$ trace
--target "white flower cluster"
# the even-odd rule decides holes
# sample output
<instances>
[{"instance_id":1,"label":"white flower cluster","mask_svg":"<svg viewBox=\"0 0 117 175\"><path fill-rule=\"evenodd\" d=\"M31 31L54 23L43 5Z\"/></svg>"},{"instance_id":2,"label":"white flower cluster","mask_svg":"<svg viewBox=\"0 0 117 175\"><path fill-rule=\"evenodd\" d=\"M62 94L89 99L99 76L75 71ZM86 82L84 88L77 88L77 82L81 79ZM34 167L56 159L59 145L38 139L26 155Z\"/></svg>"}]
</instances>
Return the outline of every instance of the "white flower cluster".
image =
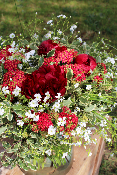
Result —
<instances>
[{"instance_id":1,"label":"white flower cluster","mask_svg":"<svg viewBox=\"0 0 117 175\"><path fill-rule=\"evenodd\" d=\"M16 84L16 87L13 91L12 93L16 96L18 96L21 91L21 87L20 89Z\"/></svg>"},{"instance_id":2,"label":"white flower cluster","mask_svg":"<svg viewBox=\"0 0 117 175\"><path fill-rule=\"evenodd\" d=\"M35 54L35 50L31 50L30 52L25 53L25 59L21 60L24 62L28 62L30 57L34 55Z\"/></svg>"},{"instance_id":3,"label":"white flower cluster","mask_svg":"<svg viewBox=\"0 0 117 175\"><path fill-rule=\"evenodd\" d=\"M53 34L53 31L49 31L46 35L43 36L48 39L51 38L51 34Z\"/></svg>"},{"instance_id":4,"label":"white flower cluster","mask_svg":"<svg viewBox=\"0 0 117 175\"><path fill-rule=\"evenodd\" d=\"M74 31L77 27L74 23L70 28L71 33L73 34Z\"/></svg>"},{"instance_id":5,"label":"white flower cluster","mask_svg":"<svg viewBox=\"0 0 117 175\"><path fill-rule=\"evenodd\" d=\"M110 57L107 57L107 59L105 59L106 64L108 62L109 62L113 64L115 64L115 59Z\"/></svg>"},{"instance_id":6,"label":"white flower cluster","mask_svg":"<svg viewBox=\"0 0 117 175\"><path fill-rule=\"evenodd\" d=\"M62 14L57 16L59 19L61 17L66 18L66 16Z\"/></svg>"},{"instance_id":7,"label":"white flower cluster","mask_svg":"<svg viewBox=\"0 0 117 175\"><path fill-rule=\"evenodd\" d=\"M1 106L0 109L0 115L2 116L4 113L4 109L1 108L4 106Z\"/></svg>"},{"instance_id":8,"label":"white flower cluster","mask_svg":"<svg viewBox=\"0 0 117 175\"><path fill-rule=\"evenodd\" d=\"M2 90L5 95L9 94L8 86L5 87L5 85L2 89Z\"/></svg>"}]
</instances>

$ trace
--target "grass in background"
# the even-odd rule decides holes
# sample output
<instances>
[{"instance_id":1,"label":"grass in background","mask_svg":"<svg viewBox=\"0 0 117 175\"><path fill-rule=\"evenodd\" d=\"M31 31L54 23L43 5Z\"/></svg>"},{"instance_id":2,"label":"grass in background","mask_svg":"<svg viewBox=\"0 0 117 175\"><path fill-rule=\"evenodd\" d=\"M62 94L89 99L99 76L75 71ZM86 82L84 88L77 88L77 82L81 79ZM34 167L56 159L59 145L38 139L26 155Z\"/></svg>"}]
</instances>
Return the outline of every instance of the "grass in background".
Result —
<instances>
[{"instance_id":1,"label":"grass in background","mask_svg":"<svg viewBox=\"0 0 117 175\"><path fill-rule=\"evenodd\" d=\"M68 16L72 16L70 24L75 24L73 23L78 22L78 26L77 31L81 31L81 35L82 39L86 41L88 43L90 43L96 40L98 32L100 31L101 32L100 37L102 38L103 37L108 39L112 41L111 45L117 48L117 17L116 19L117 13L117 1L115 0L88 0L90 1L84 0L48 0L42 1L44 0L5 0L3 1L1 0L0 5L0 36L5 36L15 32L16 31L19 35L19 33L23 33L22 29L23 27L23 22L26 24L35 17L35 13L37 12L37 18L41 19L43 22L43 24L39 24L37 28L38 31L43 29L44 28L46 23L51 19L53 12L56 16L62 14ZM114 54L117 55L117 50L110 48L111 49L112 49ZM33 29L33 24L29 29ZM17 6L17 12L16 9L15 2ZM24 31L25 35L28 33ZM18 10L18 15L17 13ZM19 13L19 18L18 16ZM19 21L20 18L20 23Z\"/></svg>"},{"instance_id":2,"label":"grass in background","mask_svg":"<svg viewBox=\"0 0 117 175\"><path fill-rule=\"evenodd\" d=\"M106 38L112 41L111 44L113 47L117 48L117 0L88 0L90 1L84 0L28 0L0 0L0 36L5 37L12 33L16 32L18 35L24 33L24 36L28 39L30 39L29 35L30 31L24 30L23 23L27 25L29 21L34 20L36 11L37 13L37 18L44 22L40 24L38 21L36 29L38 31L42 31L45 26L48 30L49 25L47 25L47 21L51 20L52 16L53 12L55 17L61 14L66 15L67 17L71 16L70 23L68 24L74 24L78 21L78 27L75 31L75 35L78 34L78 36L88 43L91 43L96 40L99 30L100 32L100 38ZM108 150L107 143L102 163L100 169L99 175L117 175L117 153L112 157L110 157L111 152L112 153L114 145L112 145L112 149ZM111 47L112 53L117 56L117 51ZM117 109L111 115L117 118ZM34 29L34 25L30 25L30 29L32 30ZM76 33L80 30L80 34ZM43 32L41 36L43 36ZM69 30L68 33L69 35Z\"/></svg>"}]
</instances>

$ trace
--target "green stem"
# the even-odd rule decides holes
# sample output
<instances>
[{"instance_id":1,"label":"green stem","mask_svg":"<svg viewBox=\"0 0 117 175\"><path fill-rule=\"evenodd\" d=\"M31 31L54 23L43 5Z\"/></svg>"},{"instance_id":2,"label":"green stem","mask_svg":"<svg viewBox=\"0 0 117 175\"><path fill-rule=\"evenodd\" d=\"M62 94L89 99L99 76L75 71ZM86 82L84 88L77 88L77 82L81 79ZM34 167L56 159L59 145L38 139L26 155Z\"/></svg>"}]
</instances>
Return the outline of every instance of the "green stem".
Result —
<instances>
[{"instance_id":1,"label":"green stem","mask_svg":"<svg viewBox=\"0 0 117 175\"><path fill-rule=\"evenodd\" d=\"M24 33L21 23L19 16L19 14L17 8L16 1L14 0L17 13L20 25L22 30L23 35L24 37Z\"/></svg>"}]
</instances>

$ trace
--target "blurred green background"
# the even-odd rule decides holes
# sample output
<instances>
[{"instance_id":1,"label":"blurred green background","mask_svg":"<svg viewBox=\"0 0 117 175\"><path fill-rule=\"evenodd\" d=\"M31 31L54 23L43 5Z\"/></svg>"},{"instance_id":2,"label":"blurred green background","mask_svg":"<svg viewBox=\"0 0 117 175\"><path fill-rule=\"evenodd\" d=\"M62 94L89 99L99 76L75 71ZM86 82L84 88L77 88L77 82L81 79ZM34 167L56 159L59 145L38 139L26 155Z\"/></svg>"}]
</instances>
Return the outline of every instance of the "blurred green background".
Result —
<instances>
[{"instance_id":1,"label":"blurred green background","mask_svg":"<svg viewBox=\"0 0 117 175\"><path fill-rule=\"evenodd\" d=\"M108 39L112 41L111 45L117 48L117 0L63 0L0 0L0 36L5 36L15 32L16 31L18 35L24 31L25 34L29 34L24 30L23 26L23 22L26 24L35 17L35 13L37 12L37 18L43 20L43 24L39 24L36 29L39 31L39 30L43 29L47 21L51 20L53 12L55 16L62 14L67 16L67 17L71 16L72 17L69 24L75 24L75 22L78 22L78 27L75 31L75 32L80 31L80 35L85 42L90 43L96 40L99 31L101 32L100 36L101 38L103 37ZM117 50L110 48L111 49L112 49L114 54L117 55ZM31 25L30 27L31 31L34 27L34 25Z\"/></svg>"}]
</instances>

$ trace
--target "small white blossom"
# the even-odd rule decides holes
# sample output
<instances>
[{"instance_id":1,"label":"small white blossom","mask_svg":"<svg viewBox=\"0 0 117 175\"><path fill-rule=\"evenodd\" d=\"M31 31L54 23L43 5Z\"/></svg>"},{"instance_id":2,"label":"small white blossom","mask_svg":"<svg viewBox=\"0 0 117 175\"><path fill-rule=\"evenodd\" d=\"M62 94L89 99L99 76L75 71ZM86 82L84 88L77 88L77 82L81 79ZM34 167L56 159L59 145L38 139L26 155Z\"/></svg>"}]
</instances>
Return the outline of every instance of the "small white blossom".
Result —
<instances>
[{"instance_id":1,"label":"small white blossom","mask_svg":"<svg viewBox=\"0 0 117 175\"><path fill-rule=\"evenodd\" d=\"M0 41L2 38L2 36L0 36Z\"/></svg>"},{"instance_id":2,"label":"small white blossom","mask_svg":"<svg viewBox=\"0 0 117 175\"><path fill-rule=\"evenodd\" d=\"M61 118L60 116L58 119L57 125L60 126L64 126L65 123L66 125L66 117Z\"/></svg>"},{"instance_id":3,"label":"small white blossom","mask_svg":"<svg viewBox=\"0 0 117 175\"><path fill-rule=\"evenodd\" d=\"M46 103L45 102L44 107L47 107L51 104L48 103L50 102Z\"/></svg>"},{"instance_id":4,"label":"small white blossom","mask_svg":"<svg viewBox=\"0 0 117 175\"><path fill-rule=\"evenodd\" d=\"M102 42L105 46L105 43L103 39L101 39Z\"/></svg>"},{"instance_id":5,"label":"small white blossom","mask_svg":"<svg viewBox=\"0 0 117 175\"><path fill-rule=\"evenodd\" d=\"M46 23L49 24L50 24L54 21L52 20L50 20Z\"/></svg>"},{"instance_id":6,"label":"small white blossom","mask_svg":"<svg viewBox=\"0 0 117 175\"><path fill-rule=\"evenodd\" d=\"M107 126L106 123L107 123L106 120L101 120L100 126L102 127Z\"/></svg>"},{"instance_id":7,"label":"small white blossom","mask_svg":"<svg viewBox=\"0 0 117 175\"><path fill-rule=\"evenodd\" d=\"M32 36L36 39L38 38L38 35L36 33Z\"/></svg>"},{"instance_id":8,"label":"small white blossom","mask_svg":"<svg viewBox=\"0 0 117 175\"><path fill-rule=\"evenodd\" d=\"M91 85L86 85L86 89L89 90L91 89Z\"/></svg>"},{"instance_id":9,"label":"small white blossom","mask_svg":"<svg viewBox=\"0 0 117 175\"><path fill-rule=\"evenodd\" d=\"M33 120L34 121L38 121L39 119L39 115L34 115Z\"/></svg>"},{"instance_id":10,"label":"small white blossom","mask_svg":"<svg viewBox=\"0 0 117 175\"><path fill-rule=\"evenodd\" d=\"M98 33L100 34L100 30Z\"/></svg>"},{"instance_id":11,"label":"small white blossom","mask_svg":"<svg viewBox=\"0 0 117 175\"><path fill-rule=\"evenodd\" d=\"M8 86L5 87L5 85L2 89L2 90L5 95L8 94L9 94Z\"/></svg>"},{"instance_id":12,"label":"small white blossom","mask_svg":"<svg viewBox=\"0 0 117 175\"><path fill-rule=\"evenodd\" d=\"M117 87L115 87L116 92L117 91Z\"/></svg>"},{"instance_id":13,"label":"small white blossom","mask_svg":"<svg viewBox=\"0 0 117 175\"><path fill-rule=\"evenodd\" d=\"M82 42L82 38L80 37L78 38L77 38L80 42L81 44Z\"/></svg>"},{"instance_id":14,"label":"small white blossom","mask_svg":"<svg viewBox=\"0 0 117 175\"><path fill-rule=\"evenodd\" d=\"M51 154L51 150L48 150L44 152L50 156Z\"/></svg>"},{"instance_id":15,"label":"small white blossom","mask_svg":"<svg viewBox=\"0 0 117 175\"><path fill-rule=\"evenodd\" d=\"M22 64L18 64L19 69L22 69L23 65Z\"/></svg>"},{"instance_id":16,"label":"small white blossom","mask_svg":"<svg viewBox=\"0 0 117 175\"><path fill-rule=\"evenodd\" d=\"M32 50L29 52L32 57L35 53L35 50Z\"/></svg>"},{"instance_id":17,"label":"small white blossom","mask_svg":"<svg viewBox=\"0 0 117 175\"><path fill-rule=\"evenodd\" d=\"M60 39L59 37L53 37L53 40Z\"/></svg>"},{"instance_id":18,"label":"small white blossom","mask_svg":"<svg viewBox=\"0 0 117 175\"><path fill-rule=\"evenodd\" d=\"M62 31L59 30L61 29L57 30L60 35L62 34Z\"/></svg>"},{"instance_id":19,"label":"small white blossom","mask_svg":"<svg viewBox=\"0 0 117 175\"><path fill-rule=\"evenodd\" d=\"M2 116L4 113L4 109L0 108L0 115Z\"/></svg>"},{"instance_id":20,"label":"small white blossom","mask_svg":"<svg viewBox=\"0 0 117 175\"><path fill-rule=\"evenodd\" d=\"M61 97L61 93L56 93L59 95L55 96L55 97L59 99Z\"/></svg>"},{"instance_id":21,"label":"small white blossom","mask_svg":"<svg viewBox=\"0 0 117 175\"><path fill-rule=\"evenodd\" d=\"M14 38L15 36L14 32L13 34L12 32L9 36L10 38Z\"/></svg>"},{"instance_id":22,"label":"small white blossom","mask_svg":"<svg viewBox=\"0 0 117 175\"><path fill-rule=\"evenodd\" d=\"M106 138L107 143L108 142L111 142L111 138Z\"/></svg>"},{"instance_id":23,"label":"small white blossom","mask_svg":"<svg viewBox=\"0 0 117 175\"><path fill-rule=\"evenodd\" d=\"M84 42L83 44L85 47L86 43L86 42Z\"/></svg>"},{"instance_id":24,"label":"small white blossom","mask_svg":"<svg viewBox=\"0 0 117 175\"><path fill-rule=\"evenodd\" d=\"M110 156L113 157L114 155L114 153L111 153Z\"/></svg>"},{"instance_id":25,"label":"small white blossom","mask_svg":"<svg viewBox=\"0 0 117 175\"><path fill-rule=\"evenodd\" d=\"M90 68L90 72L92 75L93 72Z\"/></svg>"},{"instance_id":26,"label":"small white blossom","mask_svg":"<svg viewBox=\"0 0 117 175\"><path fill-rule=\"evenodd\" d=\"M66 18L66 16L62 14L57 16L58 18L61 17Z\"/></svg>"},{"instance_id":27,"label":"small white blossom","mask_svg":"<svg viewBox=\"0 0 117 175\"><path fill-rule=\"evenodd\" d=\"M44 111L44 109L42 105L39 105L39 110L37 111L42 112Z\"/></svg>"},{"instance_id":28,"label":"small white blossom","mask_svg":"<svg viewBox=\"0 0 117 175\"><path fill-rule=\"evenodd\" d=\"M106 58L108 59L105 59L106 64L108 62L112 62L110 63L115 64L115 62L114 58L108 57Z\"/></svg>"},{"instance_id":29,"label":"small white blossom","mask_svg":"<svg viewBox=\"0 0 117 175\"><path fill-rule=\"evenodd\" d=\"M11 45L11 47L15 47L15 41L13 41Z\"/></svg>"},{"instance_id":30,"label":"small white blossom","mask_svg":"<svg viewBox=\"0 0 117 175\"><path fill-rule=\"evenodd\" d=\"M101 97L101 93L99 93L98 96Z\"/></svg>"},{"instance_id":31,"label":"small white blossom","mask_svg":"<svg viewBox=\"0 0 117 175\"><path fill-rule=\"evenodd\" d=\"M82 128L83 126L86 127L86 123L84 122L78 122L78 123Z\"/></svg>"},{"instance_id":32,"label":"small white blossom","mask_svg":"<svg viewBox=\"0 0 117 175\"><path fill-rule=\"evenodd\" d=\"M16 96L18 96L21 91L21 87L20 89L17 85L16 87L13 91L12 93Z\"/></svg>"},{"instance_id":33,"label":"small white blossom","mask_svg":"<svg viewBox=\"0 0 117 175\"><path fill-rule=\"evenodd\" d=\"M33 115L29 109L25 114L28 118L34 118L35 114L34 112Z\"/></svg>"},{"instance_id":34,"label":"small white blossom","mask_svg":"<svg viewBox=\"0 0 117 175\"><path fill-rule=\"evenodd\" d=\"M79 85L79 83L76 83L74 86L76 89Z\"/></svg>"},{"instance_id":35,"label":"small white blossom","mask_svg":"<svg viewBox=\"0 0 117 175\"><path fill-rule=\"evenodd\" d=\"M55 135L56 131L56 127L55 129L54 126L50 125L52 126L49 126L48 130L48 134L51 135Z\"/></svg>"},{"instance_id":36,"label":"small white blossom","mask_svg":"<svg viewBox=\"0 0 117 175\"><path fill-rule=\"evenodd\" d=\"M86 148L86 146L84 145L85 150Z\"/></svg>"},{"instance_id":37,"label":"small white blossom","mask_svg":"<svg viewBox=\"0 0 117 175\"><path fill-rule=\"evenodd\" d=\"M79 113L80 112L80 108L78 107L76 107L76 109Z\"/></svg>"},{"instance_id":38,"label":"small white blossom","mask_svg":"<svg viewBox=\"0 0 117 175\"><path fill-rule=\"evenodd\" d=\"M23 126L24 124L25 123L21 120L17 120L17 125Z\"/></svg>"},{"instance_id":39,"label":"small white blossom","mask_svg":"<svg viewBox=\"0 0 117 175\"><path fill-rule=\"evenodd\" d=\"M66 157L68 154L68 152L64 153L63 154L62 159Z\"/></svg>"},{"instance_id":40,"label":"small white blossom","mask_svg":"<svg viewBox=\"0 0 117 175\"><path fill-rule=\"evenodd\" d=\"M91 151L88 155L89 156L93 155L92 154Z\"/></svg>"},{"instance_id":41,"label":"small white blossom","mask_svg":"<svg viewBox=\"0 0 117 175\"><path fill-rule=\"evenodd\" d=\"M70 29L70 30L73 34L73 31L78 27L74 24L73 24Z\"/></svg>"},{"instance_id":42,"label":"small white blossom","mask_svg":"<svg viewBox=\"0 0 117 175\"><path fill-rule=\"evenodd\" d=\"M38 102L35 100L31 100L33 101L29 102L29 107L38 107Z\"/></svg>"},{"instance_id":43,"label":"small white blossom","mask_svg":"<svg viewBox=\"0 0 117 175\"><path fill-rule=\"evenodd\" d=\"M51 34L50 33L46 33L48 34L45 35L44 34L45 38L49 39L47 38L51 38Z\"/></svg>"},{"instance_id":44,"label":"small white blossom","mask_svg":"<svg viewBox=\"0 0 117 175\"><path fill-rule=\"evenodd\" d=\"M81 127L77 127L76 130L77 134L80 134L81 130Z\"/></svg>"},{"instance_id":45,"label":"small white blossom","mask_svg":"<svg viewBox=\"0 0 117 175\"><path fill-rule=\"evenodd\" d=\"M82 142L81 144L81 140L79 143L78 141L73 145L76 146L81 146Z\"/></svg>"},{"instance_id":46,"label":"small white blossom","mask_svg":"<svg viewBox=\"0 0 117 175\"><path fill-rule=\"evenodd\" d=\"M60 108L61 110L60 103L59 102L55 102L55 103L52 107L53 110L54 108L55 112L59 111Z\"/></svg>"},{"instance_id":47,"label":"small white blossom","mask_svg":"<svg viewBox=\"0 0 117 175\"><path fill-rule=\"evenodd\" d=\"M48 90L45 94L47 99L51 98L50 97L50 94Z\"/></svg>"},{"instance_id":48,"label":"small white blossom","mask_svg":"<svg viewBox=\"0 0 117 175\"><path fill-rule=\"evenodd\" d=\"M36 14L37 16L37 11Z\"/></svg>"},{"instance_id":49,"label":"small white blossom","mask_svg":"<svg viewBox=\"0 0 117 175\"><path fill-rule=\"evenodd\" d=\"M73 130L72 129L71 135L75 136L76 134L77 133Z\"/></svg>"},{"instance_id":50,"label":"small white blossom","mask_svg":"<svg viewBox=\"0 0 117 175\"><path fill-rule=\"evenodd\" d=\"M34 99L37 101L41 101L41 97L42 98L40 94L38 94L40 93L36 94L33 96L37 98Z\"/></svg>"}]
</instances>

